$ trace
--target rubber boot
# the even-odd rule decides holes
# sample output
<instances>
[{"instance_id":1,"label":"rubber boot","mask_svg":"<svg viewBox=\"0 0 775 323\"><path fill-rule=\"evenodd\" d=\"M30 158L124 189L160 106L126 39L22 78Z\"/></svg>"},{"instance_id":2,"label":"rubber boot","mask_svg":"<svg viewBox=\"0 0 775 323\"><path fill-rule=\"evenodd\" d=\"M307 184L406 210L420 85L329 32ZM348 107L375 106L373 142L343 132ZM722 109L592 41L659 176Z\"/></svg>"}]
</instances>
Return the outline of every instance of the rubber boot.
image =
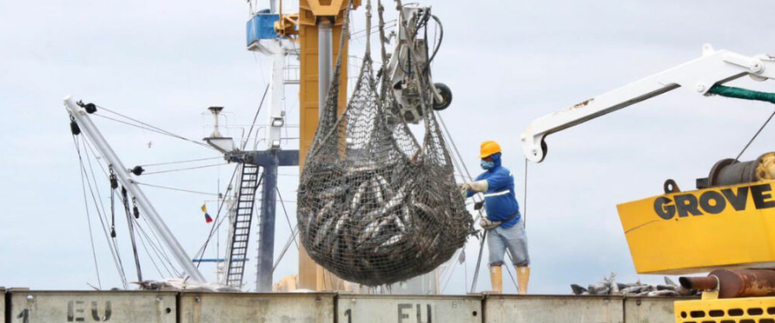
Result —
<instances>
[{"instance_id":1,"label":"rubber boot","mask_svg":"<svg viewBox=\"0 0 775 323\"><path fill-rule=\"evenodd\" d=\"M490 275L492 288L496 293L501 294L502 294L502 267L500 266L490 266Z\"/></svg>"},{"instance_id":2,"label":"rubber boot","mask_svg":"<svg viewBox=\"0 0 775 323\"><path fill-rule=\"evenodd\" d=\"M518 288L519 294L526 294L527 292L530 273L530 268L528 267L516 267L517 276L518 284Z\"/></svg>"}]
</instances>

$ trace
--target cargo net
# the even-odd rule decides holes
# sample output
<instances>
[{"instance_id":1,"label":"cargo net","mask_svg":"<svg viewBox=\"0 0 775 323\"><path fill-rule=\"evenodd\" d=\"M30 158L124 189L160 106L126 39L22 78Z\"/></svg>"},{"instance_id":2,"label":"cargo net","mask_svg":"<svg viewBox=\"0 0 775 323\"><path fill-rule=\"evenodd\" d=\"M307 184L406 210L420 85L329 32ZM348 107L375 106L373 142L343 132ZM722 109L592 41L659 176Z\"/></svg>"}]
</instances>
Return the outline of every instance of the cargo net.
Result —
<instances>
[{"instance_id":1,"label":"cargo net","mask_svg":"<svg viewBox=\"0 0 775 323\"><path fill-rule=\"evenodd\" d=\"M297 214L301 240L311 258L330 272L345 280L371 286L387 284L405 280L431 271L452 257L453 253L463 246L472 229L473 221L456 186L453 167L436 119L430 109L430 91L425 91L423 102L425 132L422 143L418 143L412 132L400 116L397 104L387 86L389 80L381 79L379 92L373 71L368 39L367 48L353 94L343 113L337 117L340 86L341 54L337 60L334 75L312 147L304 165L298 192L298 207ZM367 6L367 30L370 30L370 2ZM347 17L345 23L343 35L347 35ZM381 22L380 33L384 33Z\"/></svg>"}]
</instances>

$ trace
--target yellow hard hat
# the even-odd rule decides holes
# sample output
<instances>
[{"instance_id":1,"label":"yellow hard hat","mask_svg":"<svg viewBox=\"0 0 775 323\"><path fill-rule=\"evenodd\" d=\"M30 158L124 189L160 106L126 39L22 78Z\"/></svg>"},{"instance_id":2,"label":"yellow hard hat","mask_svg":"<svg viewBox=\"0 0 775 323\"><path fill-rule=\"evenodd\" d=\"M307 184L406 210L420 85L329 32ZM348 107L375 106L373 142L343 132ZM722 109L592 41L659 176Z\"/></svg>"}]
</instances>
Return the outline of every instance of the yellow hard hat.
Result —
<instances>
[{"instance_id":1,"label":"yellow hard hat","mask_svg":"<svg viewBox=\"0 0 775 323\"><path fill-rule=\"evenodd\" d=\"M501 153L501 149L498 143L494 141L486 141L481 144L481 145L479 158L482 159L497 153Z\"/></svg>"}]
</instances>

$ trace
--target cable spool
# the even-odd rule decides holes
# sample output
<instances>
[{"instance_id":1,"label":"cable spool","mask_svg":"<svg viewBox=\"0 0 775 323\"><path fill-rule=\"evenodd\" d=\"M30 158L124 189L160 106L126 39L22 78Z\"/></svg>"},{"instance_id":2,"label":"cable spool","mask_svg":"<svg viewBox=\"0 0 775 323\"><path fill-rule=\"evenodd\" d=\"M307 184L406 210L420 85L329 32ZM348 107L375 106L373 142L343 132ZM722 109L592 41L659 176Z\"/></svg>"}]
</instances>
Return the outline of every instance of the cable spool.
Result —
<instances>
[{"instance_id":1,"label":"cable spool","mask_svg":"<svg viewBox=\"0 0 775 323\"><path fill-rule=\"evenodd\" d=\"M762 181L775 179L775 152L770 152L762 155L755 160L741 162L734 159L725 159L718 162L713 166L707 179L707 183L702 183L705 179L698 179L698 188L702 188L724 186Z\"/></svg>"}]
</instances>

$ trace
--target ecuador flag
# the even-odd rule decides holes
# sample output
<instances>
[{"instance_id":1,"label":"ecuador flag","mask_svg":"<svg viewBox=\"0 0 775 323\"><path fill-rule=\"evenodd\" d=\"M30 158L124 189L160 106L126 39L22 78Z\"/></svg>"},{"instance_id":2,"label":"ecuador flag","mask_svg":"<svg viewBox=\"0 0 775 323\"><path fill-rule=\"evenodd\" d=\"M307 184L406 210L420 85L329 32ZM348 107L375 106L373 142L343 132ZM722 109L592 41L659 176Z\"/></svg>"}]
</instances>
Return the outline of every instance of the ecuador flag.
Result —
<instances>
[{"instance_id":1,"label":"ecuador flag","mask_svg":"<svg viewBox=\"0 0 775 323\"><path fill-rule=\"evenodd\" d=\"M210 215L209 215L207 211L206 204L203 204L201 208L201 209L204 213L205 218L206 222L206 223L210 223L214 221L213 220Z\"/></svg>"}]
</instances>

